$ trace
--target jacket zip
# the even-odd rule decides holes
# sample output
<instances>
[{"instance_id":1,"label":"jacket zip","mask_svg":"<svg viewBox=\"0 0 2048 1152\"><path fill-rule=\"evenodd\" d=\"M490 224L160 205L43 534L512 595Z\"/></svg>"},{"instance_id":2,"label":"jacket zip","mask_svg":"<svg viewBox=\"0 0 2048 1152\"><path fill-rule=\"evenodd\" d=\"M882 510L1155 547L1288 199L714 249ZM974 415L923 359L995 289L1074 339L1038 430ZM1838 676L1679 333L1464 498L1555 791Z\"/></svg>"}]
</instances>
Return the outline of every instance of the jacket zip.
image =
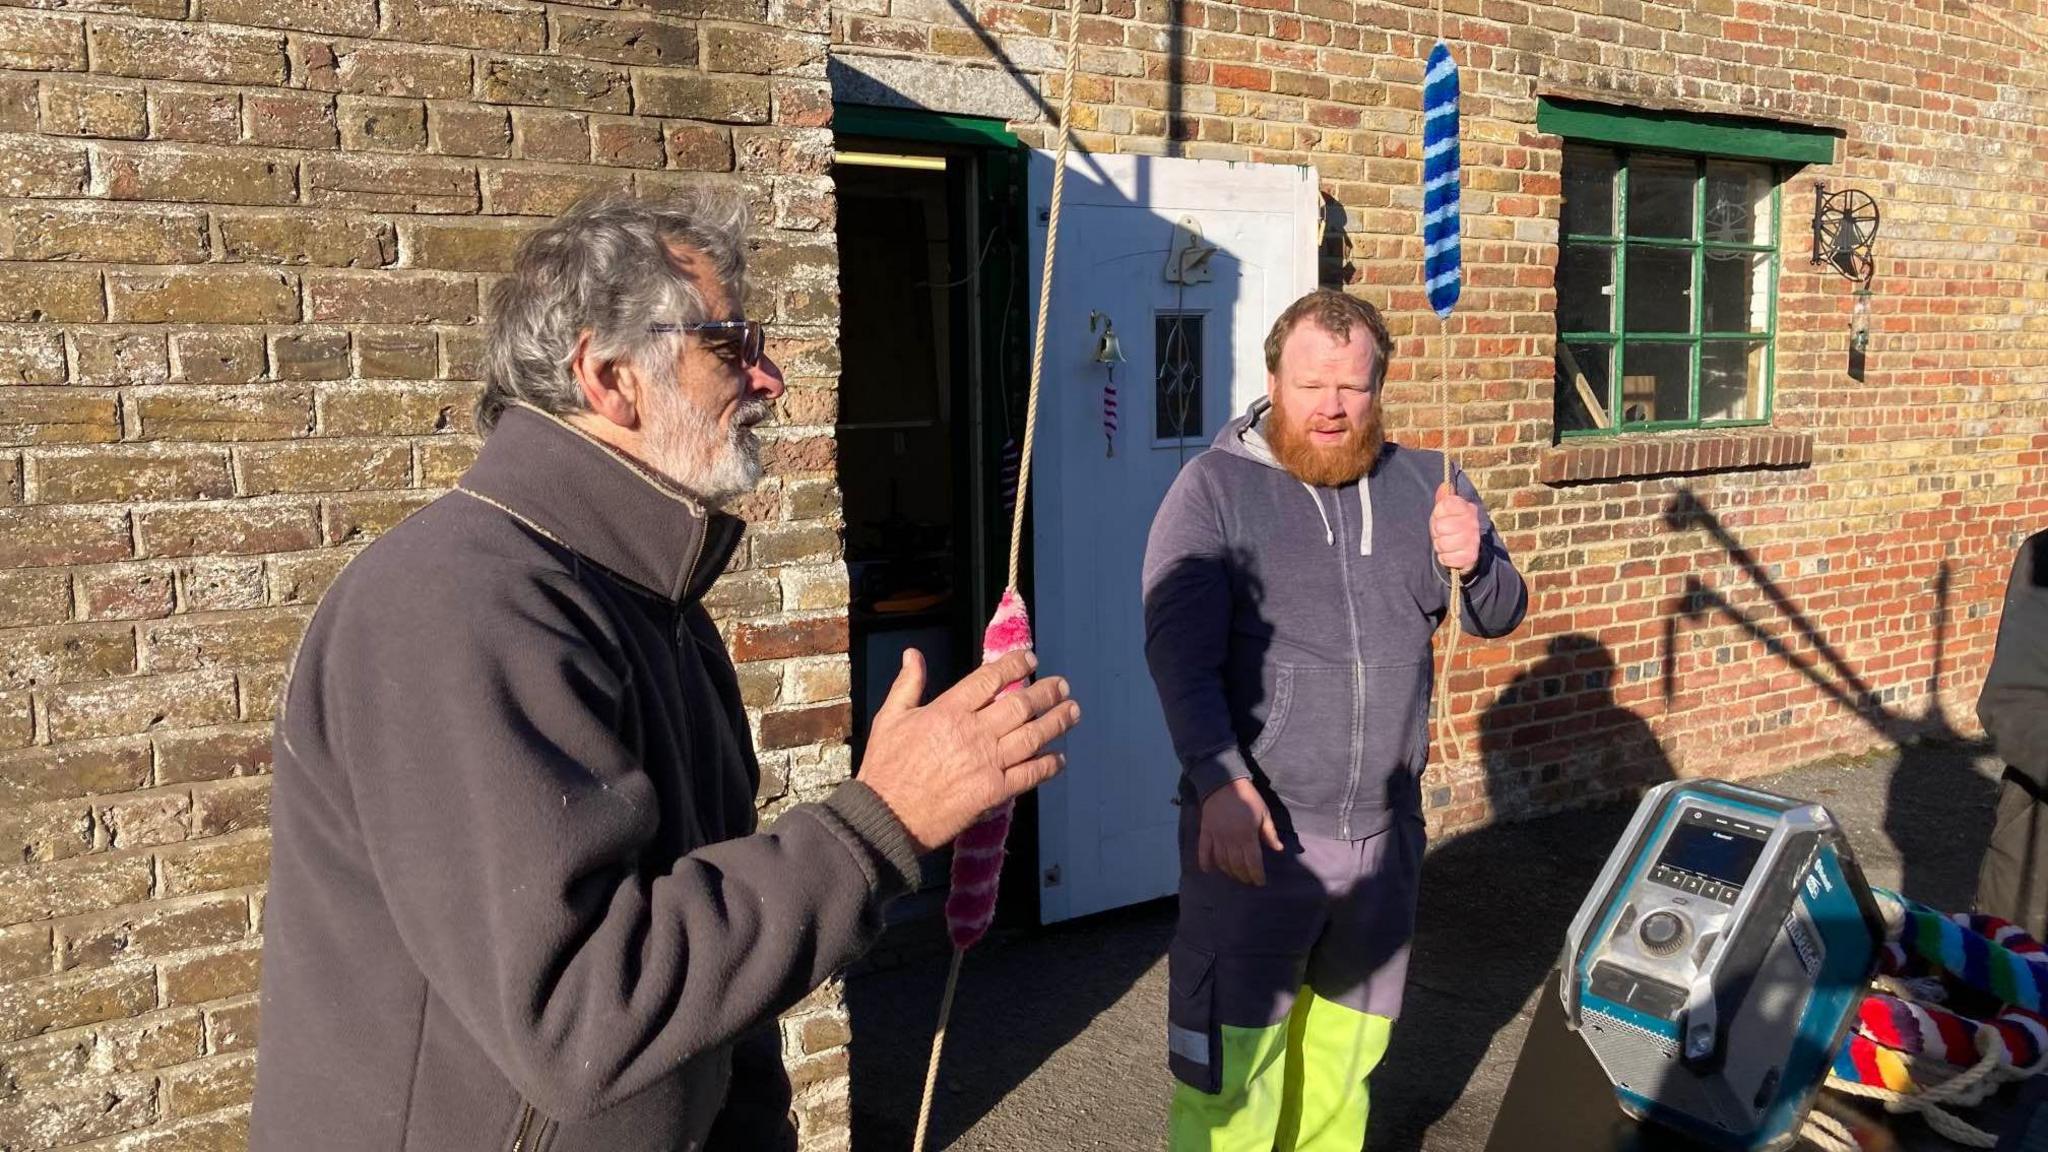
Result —
<instances>
[{"instance_id":1,"label":"jacket zip","mask_svg":"<svg viewBox=\"0 0 2048 1152\"><path fill-rule=\"evenodd\" d=\"M532 1133L536 1110L532 1104L522 1102L522 1111L510 1152L532 1152L528 1142L528 1138Z\"/></svg>"},{"instance_id":2,"label":"jacket zip","mask_svg":"<svg viewBox=\"0 0 2048 1152\"><path fill-rule=\"evenodd\" d=\"M1352 644L1353 706L1351 729L1349 774L1344 798L1340 811L1340 836L1348 838L1362 770L1363 716L1365 705L1365 671L1359 627L1350 575L1348 529L1343 516L1343 503L1340 496L1332 500L1338 511L1336 522L1340 574ZM1367 482L1362 476L1359 481L1361 486ZM1320 509L1320 495L1316 500Z\"/></svg>"}]
</instances>

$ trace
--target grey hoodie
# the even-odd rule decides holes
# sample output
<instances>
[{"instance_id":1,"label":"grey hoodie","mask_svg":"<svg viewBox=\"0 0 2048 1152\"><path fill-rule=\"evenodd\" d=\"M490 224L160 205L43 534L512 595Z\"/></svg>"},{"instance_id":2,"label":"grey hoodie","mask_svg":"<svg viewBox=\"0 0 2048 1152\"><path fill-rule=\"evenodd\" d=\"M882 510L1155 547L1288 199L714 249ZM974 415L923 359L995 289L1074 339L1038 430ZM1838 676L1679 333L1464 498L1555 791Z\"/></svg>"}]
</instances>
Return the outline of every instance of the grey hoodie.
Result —
<instances>
[{"instance_id":1,"label":"grey hoodie","mask_svg":"<svg viewBox=\"0 0 2048 1152\"><path fill-rule=\"evenodd\" d=\"M1234 778L1253 778L1274 805L1276 822L1308 835L1354 840L1373 836L1400 814L1419 812L1432 682L1431 635L1447 613L1449 588L1434 559L1428 524L1442 473L1441 454L1386 444L1368 478L1339 488L1310 488L1277 464L1262 429L1271 404L1263 398L1218 433L1212 447L1183 468L1153 521L1143 571L1148 661L1183 772L1185 798L1197 801ZM1516 628L1526 611L1526 588L1482 507L1482 557L1466 586L1463 625L1470 634L1495 638ZM1476 504L1480 498L1461 471L1452 470L1456 492Z\"/></svg>"}]
</instances>

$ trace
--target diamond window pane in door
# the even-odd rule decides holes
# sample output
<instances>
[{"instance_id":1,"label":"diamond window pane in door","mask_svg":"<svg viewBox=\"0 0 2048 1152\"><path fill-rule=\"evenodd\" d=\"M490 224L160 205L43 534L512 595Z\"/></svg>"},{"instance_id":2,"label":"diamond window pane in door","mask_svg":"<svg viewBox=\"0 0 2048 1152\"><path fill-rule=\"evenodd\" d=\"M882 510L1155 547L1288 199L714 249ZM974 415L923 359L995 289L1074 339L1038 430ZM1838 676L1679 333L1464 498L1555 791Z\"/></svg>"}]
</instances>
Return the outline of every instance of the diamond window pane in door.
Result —
<instances>
[{"instance_id":1,"label":"diamond window pane in door","mask_svg":"<svg viewBox=\"0 0 2048 1152\"><path fill-rule=\"evenodd\" d=\"M1161 314L1155 316L1155 438L1164 441L1177 441L1201 437L1203 433L1203 317L1199 315Z\"/></svg>"}]
</instances>

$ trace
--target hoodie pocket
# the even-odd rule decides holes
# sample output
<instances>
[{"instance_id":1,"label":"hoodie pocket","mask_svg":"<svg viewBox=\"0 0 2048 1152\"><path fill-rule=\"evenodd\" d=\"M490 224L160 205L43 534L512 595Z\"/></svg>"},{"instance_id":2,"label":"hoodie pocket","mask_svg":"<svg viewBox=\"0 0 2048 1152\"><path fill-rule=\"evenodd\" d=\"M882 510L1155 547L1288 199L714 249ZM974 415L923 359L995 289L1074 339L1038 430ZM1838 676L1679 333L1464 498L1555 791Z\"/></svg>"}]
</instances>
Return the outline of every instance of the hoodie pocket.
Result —
<instances>
[{"instance_id":1,"label":"hoodie pocket","mask_svg":"<svg viewBox=\"0 0 2048 1152\"><path fill-rule=\"evenodd\" d=\"M1400 811L1419 811L1420 780L1427 754L1428 732L1427 719L1432 663L1426 660L1407 665L1379 666L1365 668L1365 699L1361 746L1361 781L1354 805L1359 809L1381 808Z\"/></svg>"},{"instance_id":2,"label":"hoodie pocket","mask_svg":"<svg viewBox=\"0 0 2048 1152\"><path fill-rule=\"evenodd\" d=\"M1264 727L1247 752L1279 797L1293 805L1334 808L1345 796L1352 756L1352 744L1358 729L1355 670L1348 666L1278 665L1273 672L1272 702Z\"/></svg>"}]
</instances>

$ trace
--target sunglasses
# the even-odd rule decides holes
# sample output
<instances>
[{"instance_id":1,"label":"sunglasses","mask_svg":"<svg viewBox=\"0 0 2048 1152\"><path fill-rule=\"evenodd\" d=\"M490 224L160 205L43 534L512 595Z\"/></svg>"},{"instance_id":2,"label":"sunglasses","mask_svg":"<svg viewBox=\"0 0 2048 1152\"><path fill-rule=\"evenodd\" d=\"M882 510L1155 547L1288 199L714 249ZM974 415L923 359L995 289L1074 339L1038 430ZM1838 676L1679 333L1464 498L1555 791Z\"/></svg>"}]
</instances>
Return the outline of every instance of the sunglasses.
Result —
<instances>
[{"instance_id":1,"label":"sunglasses","mask_svg":"<svg viewBox=\"0 0 2048 1152\"><path fill-rule=\"evenodd\" d=\"M759 364L765 354L765 328L759 320L735 320L682 324L653 324L648 327L650 333L671 333L696 334L716 350L733 358L743 367L752 368Z\"/></svg>"}]
</instances>

